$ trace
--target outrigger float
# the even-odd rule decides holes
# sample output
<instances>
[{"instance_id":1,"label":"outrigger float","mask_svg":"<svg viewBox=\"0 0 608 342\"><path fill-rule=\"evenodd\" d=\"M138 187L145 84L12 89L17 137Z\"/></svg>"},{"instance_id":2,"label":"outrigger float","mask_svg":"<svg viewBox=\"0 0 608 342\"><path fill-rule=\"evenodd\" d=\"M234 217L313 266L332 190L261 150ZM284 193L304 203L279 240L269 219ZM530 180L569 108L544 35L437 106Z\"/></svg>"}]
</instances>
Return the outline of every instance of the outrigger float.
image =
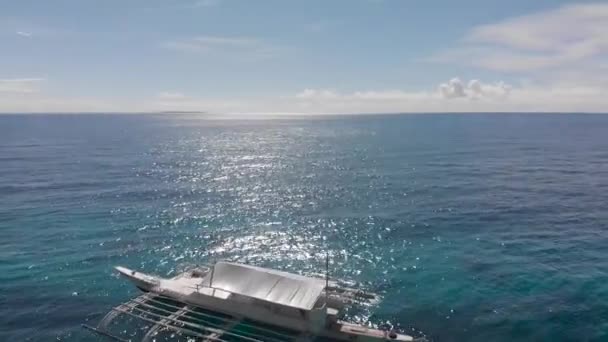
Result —
<instances>
[{"instance_id":1,"label":"outrigger float","mask_svg":"<svg viewBox=\"0 0 608 342\"><path fill-rule=\"evenodd\" d=\"M339 287L336 282L327 279L314 278L248 265L221 261L209 267L199 267L170 279L166 279L134 271L124 267L116 267L117 271L145 293L138 297L114 308L96 326L82 325L88 329L102 336L118 341L160 341L167 337L186 336L188 341L243 341L252 342L267 341L272 342L295 341L358 341L363 342L398 341L414 341L413 337L391 331L383 331L349 323L338 319L339 312L345 305L357 302L372 302L376 296L353 289ZM132 333L125 338L111 332L115 319L123 315L145 324L139 333Z\"/></svg>"}]
</instances>

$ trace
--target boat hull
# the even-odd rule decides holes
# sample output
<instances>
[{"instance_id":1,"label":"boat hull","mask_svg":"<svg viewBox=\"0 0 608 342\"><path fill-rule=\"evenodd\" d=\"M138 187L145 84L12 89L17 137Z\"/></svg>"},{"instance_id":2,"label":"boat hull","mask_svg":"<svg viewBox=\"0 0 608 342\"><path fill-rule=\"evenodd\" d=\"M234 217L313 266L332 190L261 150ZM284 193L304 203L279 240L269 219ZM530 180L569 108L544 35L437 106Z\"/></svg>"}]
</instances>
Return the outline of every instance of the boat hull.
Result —
<instances>
[{"instance_id":1,"label":"boat hull","mask_svg":"<svg viewBox=\"0 0 608 342\"><path fill-rule=\"evenodd\" d=\"M179 279L163 279L138 272L122 267L116 267L117 271L142 291L154 293L185 304L190 307L195 307L231 316L237 318L244 318L264 324L275 326L295 331L301 335L315 335L339 341L377 342L382 341L413 341L412 337L400 334L391 335L387 332L363 327L337 320L334 313L329 315L327 309L309 311L266 305L254 299L207 286L194 285ZM311 315L319 315L318 318Z\"/></svg>"}]
</instances>

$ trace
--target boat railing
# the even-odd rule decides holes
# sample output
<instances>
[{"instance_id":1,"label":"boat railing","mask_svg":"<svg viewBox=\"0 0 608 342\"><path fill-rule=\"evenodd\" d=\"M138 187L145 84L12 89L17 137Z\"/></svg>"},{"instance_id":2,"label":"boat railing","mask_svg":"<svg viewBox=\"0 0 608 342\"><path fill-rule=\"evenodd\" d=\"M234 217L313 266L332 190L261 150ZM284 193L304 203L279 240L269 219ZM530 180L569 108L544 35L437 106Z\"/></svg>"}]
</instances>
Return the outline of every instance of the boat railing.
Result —
<instances>
[{"instance_id":1,"label":"boat railing","mask_svg":"<svg viewBox=\"0 0 608 342\"><path fill-rule=\"evenodd\" d=\"M190 288L195 289L197 293L201 293L200 290L203 289L209 289L212 291L212 295L214 298L217 290L225 292L231 294L235 294L234 292L222 289L216 288L210 285L202 284L197 284L194 286L187 286Z\"/></svg>"}]
</instances>

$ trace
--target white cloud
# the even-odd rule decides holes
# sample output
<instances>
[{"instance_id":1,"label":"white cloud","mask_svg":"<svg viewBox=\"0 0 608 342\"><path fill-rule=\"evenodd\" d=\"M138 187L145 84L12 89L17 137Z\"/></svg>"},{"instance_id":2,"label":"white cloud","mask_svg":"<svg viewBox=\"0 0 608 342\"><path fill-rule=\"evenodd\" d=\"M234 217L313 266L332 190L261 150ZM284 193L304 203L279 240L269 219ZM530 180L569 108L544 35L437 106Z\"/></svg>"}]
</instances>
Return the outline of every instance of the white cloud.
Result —
<instances>
[{"instance_id":1,"label":"white cloud","mask_svg":"<svg viewBox=\"0 0 608 342\"><path fill-rule=\"evenodd\" d=\"M436 91L428 91L410 92L398 90L370 91L358 91L350 93L344 93L322 89L307 89L295 95L287 108L297 108L303 113L371 113L394 112L601 112L606 113L608 106L608 102L604 88L595 86L582 86L574 84L540 83L529 83L512 86L501 81L486 83L476 79L465 82L456 77L439 85Z\"/></svg>"},{"instance_id":2,"label":"white cloud","mask_svg":"<svg viewBox=\"0 0 608 342\"><path fill-rule=\"evenodd\" d=\"M23 31L16 31L16 34L20 36L28 38L32 37L32 33Z\"/></svg>"},{"instance_id":3,"label":"white cloud","mask_svg":"<svg viewBox=\"0 0 608 342\"><path fill-rule=\"evenodd\" d=\"M113 107L111 101L94 100L90 99L89 100L71 97L58 97L50 96L39 93L6 93L0 92L0 113L30 113L75 112L91 112L108 110L112 109L119 112L118 106Z\"/></svg>"},{"instance_id":4,"label":"white cloud","mask_svg":"<svg viewBox=\"0 0 608 342\"><path fill-rule=\"evenodd\" d=\"M509 19L502 22L476 27L468 34L460 45L453 49L434 56L432 60L445 62L467 64L492 70L518 72L525 71L534 71L545 68L557 68L585 62L593 63L596 59L608 57L608 4L597 3L570 5L548 11Z\"/></svg>"},{"instance_id":5,"label":"white cloud","mask_svg":"<svg viewBox=\"0 0 608 342\"><path fill-rule=\"evenodd\" d=\"M517 86L511 86L501 82L485 84L476 80L465 83L455 79L440 85L439 92L445 99L476 102L472 107L479 108L479 102L492 103L496 111L563 111L608 112L608 77L608 66L605 62L608 58L608 3L570 5L539 13L508 19L501 22L480 26L473 29L453 48L432 57L431 61L471 66L492 71L499 71L524 80Z\"/></svg>"},{"instance_id":6,"label":"white cloud","mask_svg":"<svg viewBox=\"0 0 608 342\"><path fill-rule=\"evenodd\" d=\"M23 38L31 38L35 37L41 39L56 39L73 38L81 35L81 33L56 26L48 26L39 22L22 18L8 17L4 16L0 18L0 33L10 33ZM4 13L0 13L1 16Z\"/></svg>"},{"instance_id":7,"label":"white cloud","mask_svg":"<svg viewBox=\"0 0 608 342\"><path fill-rule=\"evenodd\" d=\"M200 36L198 37L164 42L161 46L167 49L185 52L204 54L221 54L234 56L253 57L271 57L277 54L281 49L262 40L249 37L235 37L213 36Z\"/></svg>"},{"instance_id":8,"label":"white cloud","mask_svg":"<svg viewBox=\"0 0 608 342\"><path fill-rule=\"evenodd\" d=\"M297 99L298 98L306 99L321 98L334 98L338 96L334 91L326 89L306 89L296 94Z\"/></svg>"},{"instance_id":9,"label":"white cloud","mask_svg":"<svg viewBox=\"0 0 608 342\"><path fill-rule=\"evenodd\" d=\"M449 82L440 84L439 89L440 94L445 98L457 98L466 97L467 95L465 92L465 86L460 79L456 78L452 78Z\"/></svg>"},{"instance_id":10,"label":"white cloud","mask_svg":"<svg viewBox=\"0 0 608 342\"><path fill-rule=\"evenodd\" d=\"M0 79L0 92L21 93L31 93L39 91L39 84L46 80L42 78L14 78L12 79Z\"/></svg>"},{"instance_id":11,"label":"white cloud","mask_svg":"<svg viewBox=\"0 0 608 342\"><path fill-rule=\"evenodd\" d=\"M195 43L199 46L208 48L217 47L235 47L239 48L244 47L248 47L261 45L261 42L257 39L252 38L248 37L230 37L208 36L202 36L194 38L190 40Z\"/></svg>"},{"instance_id":12,"label":"white cloud","mask_svg":"<svg viewBox=\"0 0 608 342\"><path fill-rule=\"evenodd\" d=\"M342 92L335 90L309 88L291 95L248 98L216 98L188 96L178 92L162 92L150 98L123 100L95 98L80 98L56 97L40 92L0 93L0 112L51 112L55 111L90 112L143 112L166 111L198 111L216 114L238 113L257 115L253 113L306 114L373 113L406 112L424 113L431 112L595 112L607 112L608 100L604 88L563 83L528 83L510 86L502 82L494 82L486 83L478 80L462 81L453 79L426 91L380 90L366 90L350 92ZM446 96L441 85L448 86L450 96Z\"/></svg>"},{"instance_id":13,"label":"white cloud","mask_svg":"<svg viewBox=\"0 0 608 342\"><path fill-rule=\"evenodd\" d=\"M188 98L182 93L180 92L168 92L164 91L166 92L161 92L158 94L158 98L160 99L167 100L180 100Z\"/></svg>"},{"instance_id":14,"label":"white cloud","mask_svg":"<svg viewBox=\"0 0 608 342\"><path fill-rule=\"evenodd\" d=\"M511 86L501 81L493 84L487 84L475 79L471 80L466 84L458 78L454 78L447 82L440 84L438 88L439 93L442 97L447 99L460 98L467 98L476 100L483 99L503 99L508 96L512 88Z\"/></svg>"}]
</instances>

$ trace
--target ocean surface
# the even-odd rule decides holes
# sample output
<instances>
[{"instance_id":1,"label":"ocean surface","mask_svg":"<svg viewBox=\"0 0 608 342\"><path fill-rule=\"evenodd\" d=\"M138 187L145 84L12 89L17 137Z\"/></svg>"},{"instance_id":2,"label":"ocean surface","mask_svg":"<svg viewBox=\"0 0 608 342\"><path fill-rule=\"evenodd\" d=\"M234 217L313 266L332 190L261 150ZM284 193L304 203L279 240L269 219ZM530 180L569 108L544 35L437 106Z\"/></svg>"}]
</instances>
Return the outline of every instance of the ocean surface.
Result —
<instances>
[{"instance_id":1,"label":"ocean surface","mask_svg":"<svg viewBox=\"0 0 608 342\"><path fill-rule=\"evenodd\" d=\"M2 115L0 124L0 341L70 341L97 340L79 324L97 322L111 307L137 294L137 290L113 273L113 266L120 265L168 276L199 263L225 259L281 269L309 275L323 273L326 251L331 255L331 275L382 295L383 300L378 306L347 312L347 320L375 325L389 323L410 334L438 341L608 341L608 115L561 114L551 115L498 114L338 116L304 118L222 119L191 114L169 115Z\"/></svg>"}]
</instances>

